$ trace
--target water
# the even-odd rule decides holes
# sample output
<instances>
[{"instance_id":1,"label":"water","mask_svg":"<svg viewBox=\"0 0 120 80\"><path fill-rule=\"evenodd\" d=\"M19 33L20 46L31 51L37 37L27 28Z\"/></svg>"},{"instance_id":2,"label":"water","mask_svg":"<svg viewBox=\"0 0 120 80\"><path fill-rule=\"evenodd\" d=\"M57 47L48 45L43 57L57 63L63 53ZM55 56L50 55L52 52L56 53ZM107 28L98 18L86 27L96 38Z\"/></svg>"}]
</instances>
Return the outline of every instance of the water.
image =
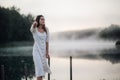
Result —
<instances>
[{"instance_id":1,"label":"water","mask_svg":"<svg viewBox=\"0 0 120 80\"><path fill-rule=\"evenodd\" d=\"M114 64L114 66L111 62L104 60L95 60L83 59L79 59L73 58L73 80L101 80L105 79L106 80L120 80L120 64ZM51 74L52 79L59 80L70 80L69 65L69 59L58 58L54 58L52 59L51 68L53 72L52 76Z\"/></svg>"},{"instance_id":2,"label":"water","mask_svg":"<svg viewBox=\"0 0 120 80\"><path fill-rule=\"evenodd\" d=\"M110 41L94 40L74 40L72 41L56 41L50 42L50 46L51 62L51 66L50 66L52 71L51 78L51 80L70 80L69 56L72 56L73 58L73 80L120 80L120 50L115 47L114 42ZM24 71L24 65L27 65L29 73L28 75L29 79L30 80L36 80L34 73L34 65L32 59L32 46L19 46L15 47L15 46L13 47L5 47L0 48L0 65L3 64L5 65L6 73L7 77L10 77L9 79L7 78L5 79L8 80L22 80L20 79L25 80ZM46 77L44 80L47 80L47 74Z\"/></svg>"}]
</instances>

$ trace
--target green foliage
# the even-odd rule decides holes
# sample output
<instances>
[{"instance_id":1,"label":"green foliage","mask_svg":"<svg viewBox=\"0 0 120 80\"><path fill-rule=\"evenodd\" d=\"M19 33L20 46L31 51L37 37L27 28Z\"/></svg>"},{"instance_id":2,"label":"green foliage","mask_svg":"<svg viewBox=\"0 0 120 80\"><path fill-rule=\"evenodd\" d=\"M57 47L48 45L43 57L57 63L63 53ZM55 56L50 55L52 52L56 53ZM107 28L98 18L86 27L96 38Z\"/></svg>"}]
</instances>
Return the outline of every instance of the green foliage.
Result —
<instances>
[{"instance_id":1,"label":"green foliage","mask_svg":"<svg viewBox=\"0 0 120 80\"><path fill-rule=\"evenodd\" d=\"M18 12L21 10L15 7L8 8L0 7L0 36L1 40L0 38L0 43L4 43L14 41L21 41L32 40L32 37L29 29L31 25L32 21L33 23L33 19L34 17L30 14L26 15L28 16L22 15Z\"/></svg>"},{"instance_id":2,"label":"green foliage","mask_svg":"<svg viewBox=\"0 0 120 80\"><path fill-rule=\"evenodd\" d=\"M32 58L32 56L0 56L0 68L2 64L3 65L4 65L5 79L6 80L22 80L23 77L25 80L25 65L27 67L26 71L27 75L27 78L32 78L36 75L34 75L35 73L34 68L34 64ZM1 77L2 76L0 76L0 80L1 80ZM1 72L0 74L1 75L2 75Z\"/></svg>"},{"instance_id":3,"label":"green foliage","mask_svg":"<svg viewBox=\"0 0 120 80\"><path fill-rule=\"evenodd\" d=\"M120 39L120 26L119 25L115 25L113 24L111 25L107 28L106 28L99 33L99 35L100 37L105 39L116 40Z\"/></svg>"}]
</instances>

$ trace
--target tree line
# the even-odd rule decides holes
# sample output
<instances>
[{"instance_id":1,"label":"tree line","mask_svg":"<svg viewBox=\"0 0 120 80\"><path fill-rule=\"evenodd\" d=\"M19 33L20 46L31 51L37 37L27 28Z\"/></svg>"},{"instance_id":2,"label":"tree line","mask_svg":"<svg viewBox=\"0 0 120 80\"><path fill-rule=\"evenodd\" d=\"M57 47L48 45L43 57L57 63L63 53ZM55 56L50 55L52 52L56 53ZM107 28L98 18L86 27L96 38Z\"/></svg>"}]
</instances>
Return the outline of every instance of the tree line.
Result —
<instances>
[{"instance_id":1,"label":"tree line","mask_svg":"<svg viewBox=\"0 0 120 80\"><path fill-rule=\"evenodd\" d=\"M28 41L32 40L32 37L30 31L30 27L33 21L34 18L35 17L30 14L26 15L22 14L20 14L19 10L20 12L20 9L13 6L14 7L9 8L5 8L0 6L0 44L3 43L15 41Z\"/></svg>"},{"instance_id":2,"label":"tree line","mask_svg":"<svg viewBox=\"0 0 120 80\"><path fill-rule=\"evenodd\" d=\"M104 38L102 39L113 40L120 40L120 25L111 24L110 26L104 29L99 33L99 37Z\"/></svg>"}]
</instances>

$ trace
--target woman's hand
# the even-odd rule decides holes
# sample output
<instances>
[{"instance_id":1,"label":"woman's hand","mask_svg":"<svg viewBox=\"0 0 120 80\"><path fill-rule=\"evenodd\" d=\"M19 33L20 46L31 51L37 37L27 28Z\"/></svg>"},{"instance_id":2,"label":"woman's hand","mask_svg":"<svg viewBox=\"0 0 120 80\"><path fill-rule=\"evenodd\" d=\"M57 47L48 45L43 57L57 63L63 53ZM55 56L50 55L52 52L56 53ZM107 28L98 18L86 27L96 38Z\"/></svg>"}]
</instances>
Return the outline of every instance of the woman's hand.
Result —
<instances>
[{"instance_id":1,"label":"woman's hand","mask_svg":"<svg viewBox=\"0 0 120 80\"><path fill-rule=\"evenodd\" d=\"M47 52L46 54L46 58L50 59L50 56Z\"/></svg>"},{"instance_id":2,"label":"woman's hand","mask_svg":"<svg viewBox=\"0 0 120 80\"><path fill-rule=\"evenodd\" d=\"M37 27L38 23L35 21L34 20L33 25L34 28Z\"/></svg>"}]
</instances>

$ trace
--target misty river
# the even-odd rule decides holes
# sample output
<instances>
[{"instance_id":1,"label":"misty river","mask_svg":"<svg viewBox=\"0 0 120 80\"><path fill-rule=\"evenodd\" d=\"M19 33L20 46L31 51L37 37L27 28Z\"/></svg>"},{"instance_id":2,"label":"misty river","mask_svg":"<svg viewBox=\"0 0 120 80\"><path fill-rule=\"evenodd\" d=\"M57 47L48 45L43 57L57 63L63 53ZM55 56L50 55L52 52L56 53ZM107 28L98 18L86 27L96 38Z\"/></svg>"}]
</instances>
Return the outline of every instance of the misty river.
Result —
<instances>
[{"instance_id":1,"label":"misty river","mask_svg":"<svg viewBox=\"0 0 120 80\"><path fill-rule=\"evenodd\" d=\"M82 39L80 40L61 40L51 41L50 44L50 48L51 62L50 66L52 71L51 78L51 80L70 80L69 61L69 57L72 56L73 58L73 80L120 80L120 50L115 46L115 42L113 41L94 40L86 40ZM26 45L22 46L13 46L1 47L0 50L0 65L4 65L5 67L5 80L25 80L24 65L27 65L28 80L36 80L35 75L34 68L34 64L32 58L32 45ZM47 80L47 74L45 79L46 80Z\"/></svg>"}]
</instances>

